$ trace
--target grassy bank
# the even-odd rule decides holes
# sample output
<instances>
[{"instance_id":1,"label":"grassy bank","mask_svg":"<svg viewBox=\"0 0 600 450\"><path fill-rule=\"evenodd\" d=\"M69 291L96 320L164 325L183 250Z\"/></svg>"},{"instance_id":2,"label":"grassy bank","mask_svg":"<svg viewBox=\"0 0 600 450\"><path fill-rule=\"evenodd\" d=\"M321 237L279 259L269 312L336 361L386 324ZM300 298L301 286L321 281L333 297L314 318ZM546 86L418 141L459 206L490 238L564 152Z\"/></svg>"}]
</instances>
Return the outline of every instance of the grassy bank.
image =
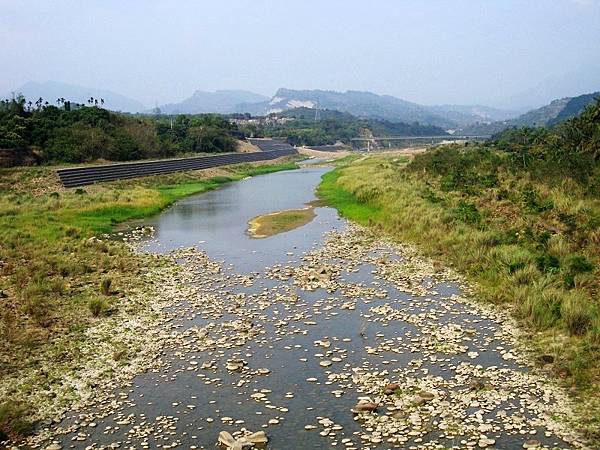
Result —
<instances>
[{"instance_id":1,"label":"grassy bank","mask_svg":"<svg viewBox=\"0 0 600 450\"><path fill-rule=\"evenodd\" d=\"M138 275L157 262L150 258L136 256L122 243L92 238L111 231L116 224L154 214L182 197L214 189L226 183L256 175L297 168L293 158L271 164L247 164L202 171L182 173L109 183L76 189L61 189L51 168L36 168L4 170L0 172L0 329L0 387L0 442L2 433L16 435L26 433L30 427L26 419L37 406L28 400L48 388L49 383L60 382L55 375L49 376L48 367L54 368L81 358L80 347L86 339L86 330L112 316L122 308L128 308L127 295L144 283ZM7 380L16 379L24 372L36 374L28 386L5 386Z\"/></svg>"},{"instance_id":2,"label":"grassy bank","mask_svg":"<svg viewBox=\"0 0 600 450\"><path fill-rule=\"evenodd\" d=\"M574 393L581 396L581 416L577 425L586 430L588 437L599 441L600 407L598 400L600 380L600 322L598 298L600 278L600 201L582 186L570 180L550 183L525 171L513 171L507 154L491 149L464 150L454 147L418 156L410 163L402 159L379 156L347 162L324 176L318 191L321 198L338 209L342 216L377 229L397 240L416 243L427 255L452 266L465 275L475 286L481 299L510 309L528 334L535 351L553 364L544 366L553 370Z\"/></svg>"}]
</instances>

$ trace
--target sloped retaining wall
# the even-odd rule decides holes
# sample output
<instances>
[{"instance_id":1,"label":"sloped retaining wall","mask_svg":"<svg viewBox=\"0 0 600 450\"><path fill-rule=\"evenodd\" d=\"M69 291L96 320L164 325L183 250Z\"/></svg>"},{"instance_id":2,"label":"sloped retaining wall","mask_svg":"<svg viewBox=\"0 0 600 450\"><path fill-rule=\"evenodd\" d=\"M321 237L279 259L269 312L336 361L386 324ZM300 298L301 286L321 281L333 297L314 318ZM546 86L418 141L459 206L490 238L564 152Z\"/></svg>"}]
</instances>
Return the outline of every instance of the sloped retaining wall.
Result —
<instances>
[{"instance_id":1,"label":"sloped retaining wall","mask_svg":"<svg viewBox=\"0 0 600 450\"><path fill-rule=\"evenodd\" d=\"M206 169L226 165L270 160L289 155L297 154L296 150L291 147L287 149L248 153L236 153L202 157L196 157L156 161L114 164L75 168L61 169L56 171L64 187L74 187L92 184L99 182L109 181L190 170Z\"/></svg>"}]
</instances>

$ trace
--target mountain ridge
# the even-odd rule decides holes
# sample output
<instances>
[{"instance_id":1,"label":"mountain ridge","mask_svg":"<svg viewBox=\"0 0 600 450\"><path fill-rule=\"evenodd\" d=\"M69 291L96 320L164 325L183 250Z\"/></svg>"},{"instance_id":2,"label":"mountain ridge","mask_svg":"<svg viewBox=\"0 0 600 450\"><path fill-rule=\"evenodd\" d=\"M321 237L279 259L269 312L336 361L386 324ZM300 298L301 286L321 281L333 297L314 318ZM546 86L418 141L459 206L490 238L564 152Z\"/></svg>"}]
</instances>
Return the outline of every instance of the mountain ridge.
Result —
<instances>
[{"instance_id":1,"label":"mountain ridge","mask_svg":"<svg viewBox=\"0 0 600 450\"><path fill-rule=\"evenodd\" d=\"M258 104L266 101L270 98L260 94L245 90L232 90L218 90L212 92L197 90L189 97L177 103L171 103L160 106L159 108L162 113L172 114L181 113L189 114L210 113L216 113L225 114L248 111L242 111L244 105L249 105Z\"/></svg>"},{"instance_id":2,"label":"mountain ridge","mask_svg":"<svg viewBox=\"0 0 600 450\"><path fill-rule=\"evenodd\" d=\"M494 134L508 128L525 126L532 127L552 126L578 115L590 104L596 99L600 97L600 91L598 91L571 97L565 97L553 100L549 103L541 107L533 109L512 119L484 124L476 124L463 128L461 131L467 134Z\"/></svg>"}]
</instances>

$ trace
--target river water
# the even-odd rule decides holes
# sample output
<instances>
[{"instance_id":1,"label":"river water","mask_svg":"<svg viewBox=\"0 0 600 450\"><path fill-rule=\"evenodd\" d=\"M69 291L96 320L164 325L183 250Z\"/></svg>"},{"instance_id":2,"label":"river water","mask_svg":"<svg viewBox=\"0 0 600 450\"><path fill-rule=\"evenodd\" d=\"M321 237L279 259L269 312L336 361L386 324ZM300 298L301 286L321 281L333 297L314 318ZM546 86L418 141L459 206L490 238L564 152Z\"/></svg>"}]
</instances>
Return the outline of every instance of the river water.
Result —
<instances>
[{"instance_id":1,"label":"river water","mask_svg":"<svg viewBox=\"0 0 600 450\"><path fill-rule=\"evenodd\" d=\"M246 179L239 182L228 184L217 190L194 196L180 201L159 215L143 223L156 229L156 240L149 242L147 250L165 252L181 247L197 246L215 259L224 261L227 265L242 273L262 271L265 267L295 259L289 257L288 253L293 252L298 255L319 244L325 232L345 225L333 208L316 208L316 218L304 227L264 239L253 239L246 233L249 219L271 212L303 207L315 198L314 190L323 174L329 169L318 167L305 167L299 170L281 172Z\"/></svg>"},{"instance_id":2,"label":"river water","mask_svg":"<svg viewBox=\"0 0 600 450\"><path fill-rule=\"evenodd\" d=\"M332 208L317 207L315 220L297 229L264 239L253 239L246 234L248 219L277 210L300 208L315 198L314 190L327 168L306 166L298 170L254 177L181 200L160 214L143 222L155 228L155 236L143 244L146 251L164 253L183 247L195 247L222 264L225 277L243 274L252 276L248 285L227 285L224 277L213 289L227 297L219 311L204 314L188 304L173 321L179 333L208 326L222 345L206 350L198 339L179 349L167 349L162 356L168 363L165 368L137 376L130 387L116 394L117 401L112 411L95 417L93 425L58 438L64 448L214 448L220 431L265 430L271 449L464 448L470 447L519 448L532 438L549 447L570 448L546 428L533 397L548 395L540 383L523 377L530 369L508 357L498 322L455 299L460 285L423 276L420 281L429 287L422 292L410 292L386 278L376 262L385 257L388 265L403 261L387 244L377 245L360 254L361 261L351 254L355 247L305 261L302 256L321 247L331 231L344 232L348 226ZM415 409L408 403L399 404L396 413L421 431L408 436L409 428L397 432L407 438L394 444L386 442L390 434L378 435L374 425L362 426L351 411L360 396L373 395L353 374L371 374L401 382L401 389L411 393L425 388L436 393L435 403ZM327 263L338 269L335 288L302 289L292 278L267 276L266 269ZM218 323L252 320L252 334L235 345L228 345L240 330L223 331ZM483 431L462 435L438 426L452 419L438 413L444 409L456 415L456 426L467 423ZM448 325L449 334L462 330L457 342L468 345L469 352L452 350L439 331ZM478 399L467 393L476 373L489 380ZM227 369L224 361L240 359L247 365L241 373ZM470 395L461 409L446 405ZM81 417L75 413L62 424L68 426ZM376 436L370 441L363 436L375 430ZM268 369L268 375L256 373L257 368ZM280 300L294 295L294 303ZM491 440L483 443L480 434ZM198 295L210 295L208 289Z\"/></svg>"}]
</instances>

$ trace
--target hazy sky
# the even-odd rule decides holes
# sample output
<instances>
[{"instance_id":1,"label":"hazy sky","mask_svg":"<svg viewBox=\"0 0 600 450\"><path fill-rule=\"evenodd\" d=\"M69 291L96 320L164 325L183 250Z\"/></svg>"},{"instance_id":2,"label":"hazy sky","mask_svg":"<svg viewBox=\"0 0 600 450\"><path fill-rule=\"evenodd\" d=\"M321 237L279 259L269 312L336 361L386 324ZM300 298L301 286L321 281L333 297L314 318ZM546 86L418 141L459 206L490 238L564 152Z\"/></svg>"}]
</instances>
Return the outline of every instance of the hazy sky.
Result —
<instances>
[{"instance_id":1,"label":"hazy sky","mask_svg":"<svg viewBox=\"0 0 600 450\"><path fill-rule=\"evenodd\" d=\"M29 80L39 81L52 80L109 89L140 100L146 105L179 101L196 90L245 89L271 96L278 87L368 90L423 103L497 103L525 99L532 88L551 97L600 88L600 0L281 0L213 1L93 0L0 0L0 92L9 92Z\"/></svg>"}]
</instances>

